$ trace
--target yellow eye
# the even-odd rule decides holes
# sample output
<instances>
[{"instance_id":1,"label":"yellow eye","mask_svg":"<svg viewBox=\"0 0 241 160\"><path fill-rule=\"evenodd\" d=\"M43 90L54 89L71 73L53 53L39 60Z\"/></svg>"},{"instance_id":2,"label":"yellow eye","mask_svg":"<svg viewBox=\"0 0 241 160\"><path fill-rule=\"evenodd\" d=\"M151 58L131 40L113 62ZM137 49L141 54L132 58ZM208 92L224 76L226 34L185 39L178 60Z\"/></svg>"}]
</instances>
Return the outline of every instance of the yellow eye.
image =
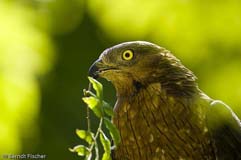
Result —
<instances>
[{"instance_id":1,"label":"yellow eye","mask_svg":"<svg viewBox=\"0 0 241 160\"><path fill-rule=\"evenodd\" d=\"M123 52L122 57L124 60L131 60L133 57L133 52L131 50L127 50Z\"/></svg>"}]
</instances>

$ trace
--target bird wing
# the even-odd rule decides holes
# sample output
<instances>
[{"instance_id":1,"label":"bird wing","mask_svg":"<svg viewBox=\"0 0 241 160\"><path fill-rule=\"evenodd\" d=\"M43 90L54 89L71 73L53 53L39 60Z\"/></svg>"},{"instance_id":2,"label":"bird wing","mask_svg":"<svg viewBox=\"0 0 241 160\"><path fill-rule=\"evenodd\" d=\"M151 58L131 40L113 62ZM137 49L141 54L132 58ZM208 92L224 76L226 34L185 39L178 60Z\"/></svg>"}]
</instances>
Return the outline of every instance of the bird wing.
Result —
<instances>
[{"instance_id":1,"label":"bird wing","mask_svg":"<svg viewBox=\"0 0 241 160\"><path fill-rule=\"evenodd\" d=\"M220 160L225 160L227 159L232 160L241 159L241 122L237 116L231 109L230 107L221 101L215 100L210 103L210 107L207 114L207 120L208 128L211 134L213 142L216 147L216 151L217 159Z\"/></svg>"}]
</instances>

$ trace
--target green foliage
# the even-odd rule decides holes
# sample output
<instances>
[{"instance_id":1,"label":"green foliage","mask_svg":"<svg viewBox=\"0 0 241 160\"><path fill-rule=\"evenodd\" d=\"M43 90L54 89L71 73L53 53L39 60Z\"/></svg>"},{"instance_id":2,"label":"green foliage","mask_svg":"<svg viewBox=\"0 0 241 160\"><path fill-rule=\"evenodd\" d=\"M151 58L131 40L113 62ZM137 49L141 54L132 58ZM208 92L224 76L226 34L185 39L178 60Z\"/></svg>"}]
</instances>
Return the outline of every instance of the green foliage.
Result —
<instances>
[{"instance_id":1,"label":"green foliage","mask_svg":"<svg viewBox=\"0 0 241 160\"><path fill-rule=\"evenodd\" d=\"M94 112L96 116L100 118L102 115L102 111L100 106L101 102L97 97L84 97L83 100L87 105L88 103L88 107Z\"/></svg>"},{"instance_id":2,"label":"green foliage","mask_svg":"<svg viewBox=\"0 0 241 160\"><path fill-rule=\"evenodd\" d=\"M72 149L69 150L72 152L78 152L76 153L80 156L89 156L90 154L89 150L86 146L82 145L78 145L76 146Z\"/></svg>"},{"instance_id":3,"label":"green foliage","mask_svg":"<svg viewBox=\"0 0 241 160\"><path fill-rule=\"evenodd\" d=\"M114 112L113 114L113 109L112 108L107 102L103 101L103 108L105 113L110 116L113 116Z\"/></svg>"},{"instance_id":4,"label":"green foliage","mask_svg":"<svg viewBox=\"0 0 241 160\"><path fill-rule=\"evenodd\" d=\"M111 160L111 148L116 148L117 146L120 142L120 137L118 129L115 126L110 120L110 117L114 116L113 115L113 111L109 104L103 100L103 87L101 83L94 79L90 77L88 77L91 84L96 92L96 94L93 93L89 90L84 90L84 95L83 100L87 105L99 119L99 126L96 131L96 133L91 132L91 130L88 125L88 130L76 130L76 134L82 139L86 141L89 145L78 145L71 149L69 150L72 152L76 152L79 156L83 156L87 160L91 160L94 156L96 160L100 159L99 158L99 151L100 149L98 143L98 139L102 145L104 152L102 156L102 160ZM103 122L109 133L114 143L114 146L111 146L111 141L110 139L103 130Z\"/></svg>"},{"instance_id":5,"label":"green foliage","mask_svg":"<svg viewBox=\"0 0 241 160\"><path fill-rule=\"evenodd\" d=\"M120 142L120 140L119 131L117 129L109 119L105 118L104 117L104 122L106 126L111 132L110 133L116 147Z\"/></svg>"},{"instance_id":6,"label":"green foliage","mask_svg":"<svg viewBox=\"0 0 241 160\"><path fill-rule=\"evenodd\" d=\"M83 139L89 144L91 144L93 142L94 138L94 134L88 131L82 130L78 130L77 128L76 133L79 137L79 138Z\"/></svg>"},{"instance_id":7,"label":"green foliage","mask_svg":"<svg viewBox=\"0 0 241 160\"><path fill-rule=\"evenodd\" d=\"M108 138L104 133L105 132L100 132L100 140L103 146L105 152L104 153L102 159L104 160L108 160L112 158L110 156L111 152L111 144Z\"/></svg>"},{"instance_id":8,"label":"green foliage","mask_svg":"<svg viewBox=\"0 0 241 160\"><path fill-rule=\"evenodd\" d=\"M101 100L103 100L103 87L101 83L100 83L96 80L90 77L88 77L89 80L93 86L93 87L96 92L96 96Z\"/></svg>"}]
</instances>

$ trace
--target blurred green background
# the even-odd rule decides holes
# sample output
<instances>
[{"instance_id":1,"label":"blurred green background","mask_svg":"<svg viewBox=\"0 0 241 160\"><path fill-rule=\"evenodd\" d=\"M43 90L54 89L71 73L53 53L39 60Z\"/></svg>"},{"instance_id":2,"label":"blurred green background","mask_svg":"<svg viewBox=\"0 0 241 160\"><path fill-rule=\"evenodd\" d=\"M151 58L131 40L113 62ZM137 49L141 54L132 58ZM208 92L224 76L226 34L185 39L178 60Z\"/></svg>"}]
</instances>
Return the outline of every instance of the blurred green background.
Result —
<instances>
[{"instance_id":1,"label":"blurred green background","mask_svg":"<svg viewBox=\"0 0 241 160\"><path fill-rule=\"evenodd\" d=\"M151 41L172 51L189 68L197 75L200 88L212 98L221 99L233 108L240 118L241 116L241 0L218 0L208 1L172 0L168 1L152 0L125 0L119 1L107 0L0 0L0 155L5 154L38 153L47 155L47 159L69 160L80 159L77 155L69 152L68 148L81 143L75 134L75 128L86 128L85 113L86 108L81 100L82 90L88 86L87 77L88 68L104 49L113 45L124 41L139 40ZM113 105L115 101L115 92L110 83L100 80L104 85L105 99Z\"/></svg>"}]
</instances>

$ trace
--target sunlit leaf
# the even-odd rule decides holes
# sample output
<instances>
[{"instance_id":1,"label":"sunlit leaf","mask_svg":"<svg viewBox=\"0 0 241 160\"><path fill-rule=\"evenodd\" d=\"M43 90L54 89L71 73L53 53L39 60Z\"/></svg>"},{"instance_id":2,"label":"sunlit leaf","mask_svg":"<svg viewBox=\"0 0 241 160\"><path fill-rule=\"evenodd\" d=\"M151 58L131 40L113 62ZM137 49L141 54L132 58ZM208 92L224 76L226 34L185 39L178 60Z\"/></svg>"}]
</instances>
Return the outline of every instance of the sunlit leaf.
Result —
<instances>
[{"instance_id":1,"label":"sunlit leaf","mask_svg":"<svg viewBox=\"0 0 241 160\"><path fill-rule=\"evenodd\" d=\"M102 112L100 106L100 100L98 98L94 97L90 96L92 97L86 97L82 98L83 100L88 106L95 114L97 117L102 117Z\"/></svg>"},{"instance_id":2,"label":"sunlit leaf","mask_svg":"<svg viewBox=\"0 0 241 160\"><path fill-rule=\"evenodd\" d=\"M79 146L75 146L72 150L71 147L69 150L72 152L78 152L76 153L80 156L86 156L90 154L90 153L87 147L82 145L77 145Z\"/></svg>"},{"instance_id":3,"label":"sunlit leaf","mask_svg":"<svg viewBox=\"0 0 241 160\"><path fill-rule=\"evenodd\" d=\"M107 136L103 133L105 132L100 132L100 140L102 145L104 149L104 153L102 157L102 160L111 160L111 155L110 157L111 153L111 143Z\"/></svg>"},{"instance_id":4,"label":"sunlit leaf","mask_svg":"<svg viewBox=\"0 0 241 160\"><path fill-rule=\"evenodd\" d=\"M84 130L78 130L77 128L76 133L80 138L84 140L89 144L91 144L93 142L93 138L94 134L88 131Z\"/></svg>"},{"instance_id":5,"label":"sunlit leaf","mask_svg":"<svg viewBox=\"0 0 241 160\"><path fill-rule=\"evenodd\" d=\"M120 135L118 129L116 127L109 119L105 118L104 117L104 122L107 129L108 129L113 140L116 147L120 142Z\"/></svg>"},{"instance_id":6,"label":"sunlit leaf","mask_svg":"<svg viewBox=\"0 0 241 160\"><path fill-rule=\"evenodd\" d=\"M101 100L103 99L103 87L101 83L91 77L88 77L89 80L93 86L94 90L95 89L97 97Z\"/></svg>"}]
</instances>

